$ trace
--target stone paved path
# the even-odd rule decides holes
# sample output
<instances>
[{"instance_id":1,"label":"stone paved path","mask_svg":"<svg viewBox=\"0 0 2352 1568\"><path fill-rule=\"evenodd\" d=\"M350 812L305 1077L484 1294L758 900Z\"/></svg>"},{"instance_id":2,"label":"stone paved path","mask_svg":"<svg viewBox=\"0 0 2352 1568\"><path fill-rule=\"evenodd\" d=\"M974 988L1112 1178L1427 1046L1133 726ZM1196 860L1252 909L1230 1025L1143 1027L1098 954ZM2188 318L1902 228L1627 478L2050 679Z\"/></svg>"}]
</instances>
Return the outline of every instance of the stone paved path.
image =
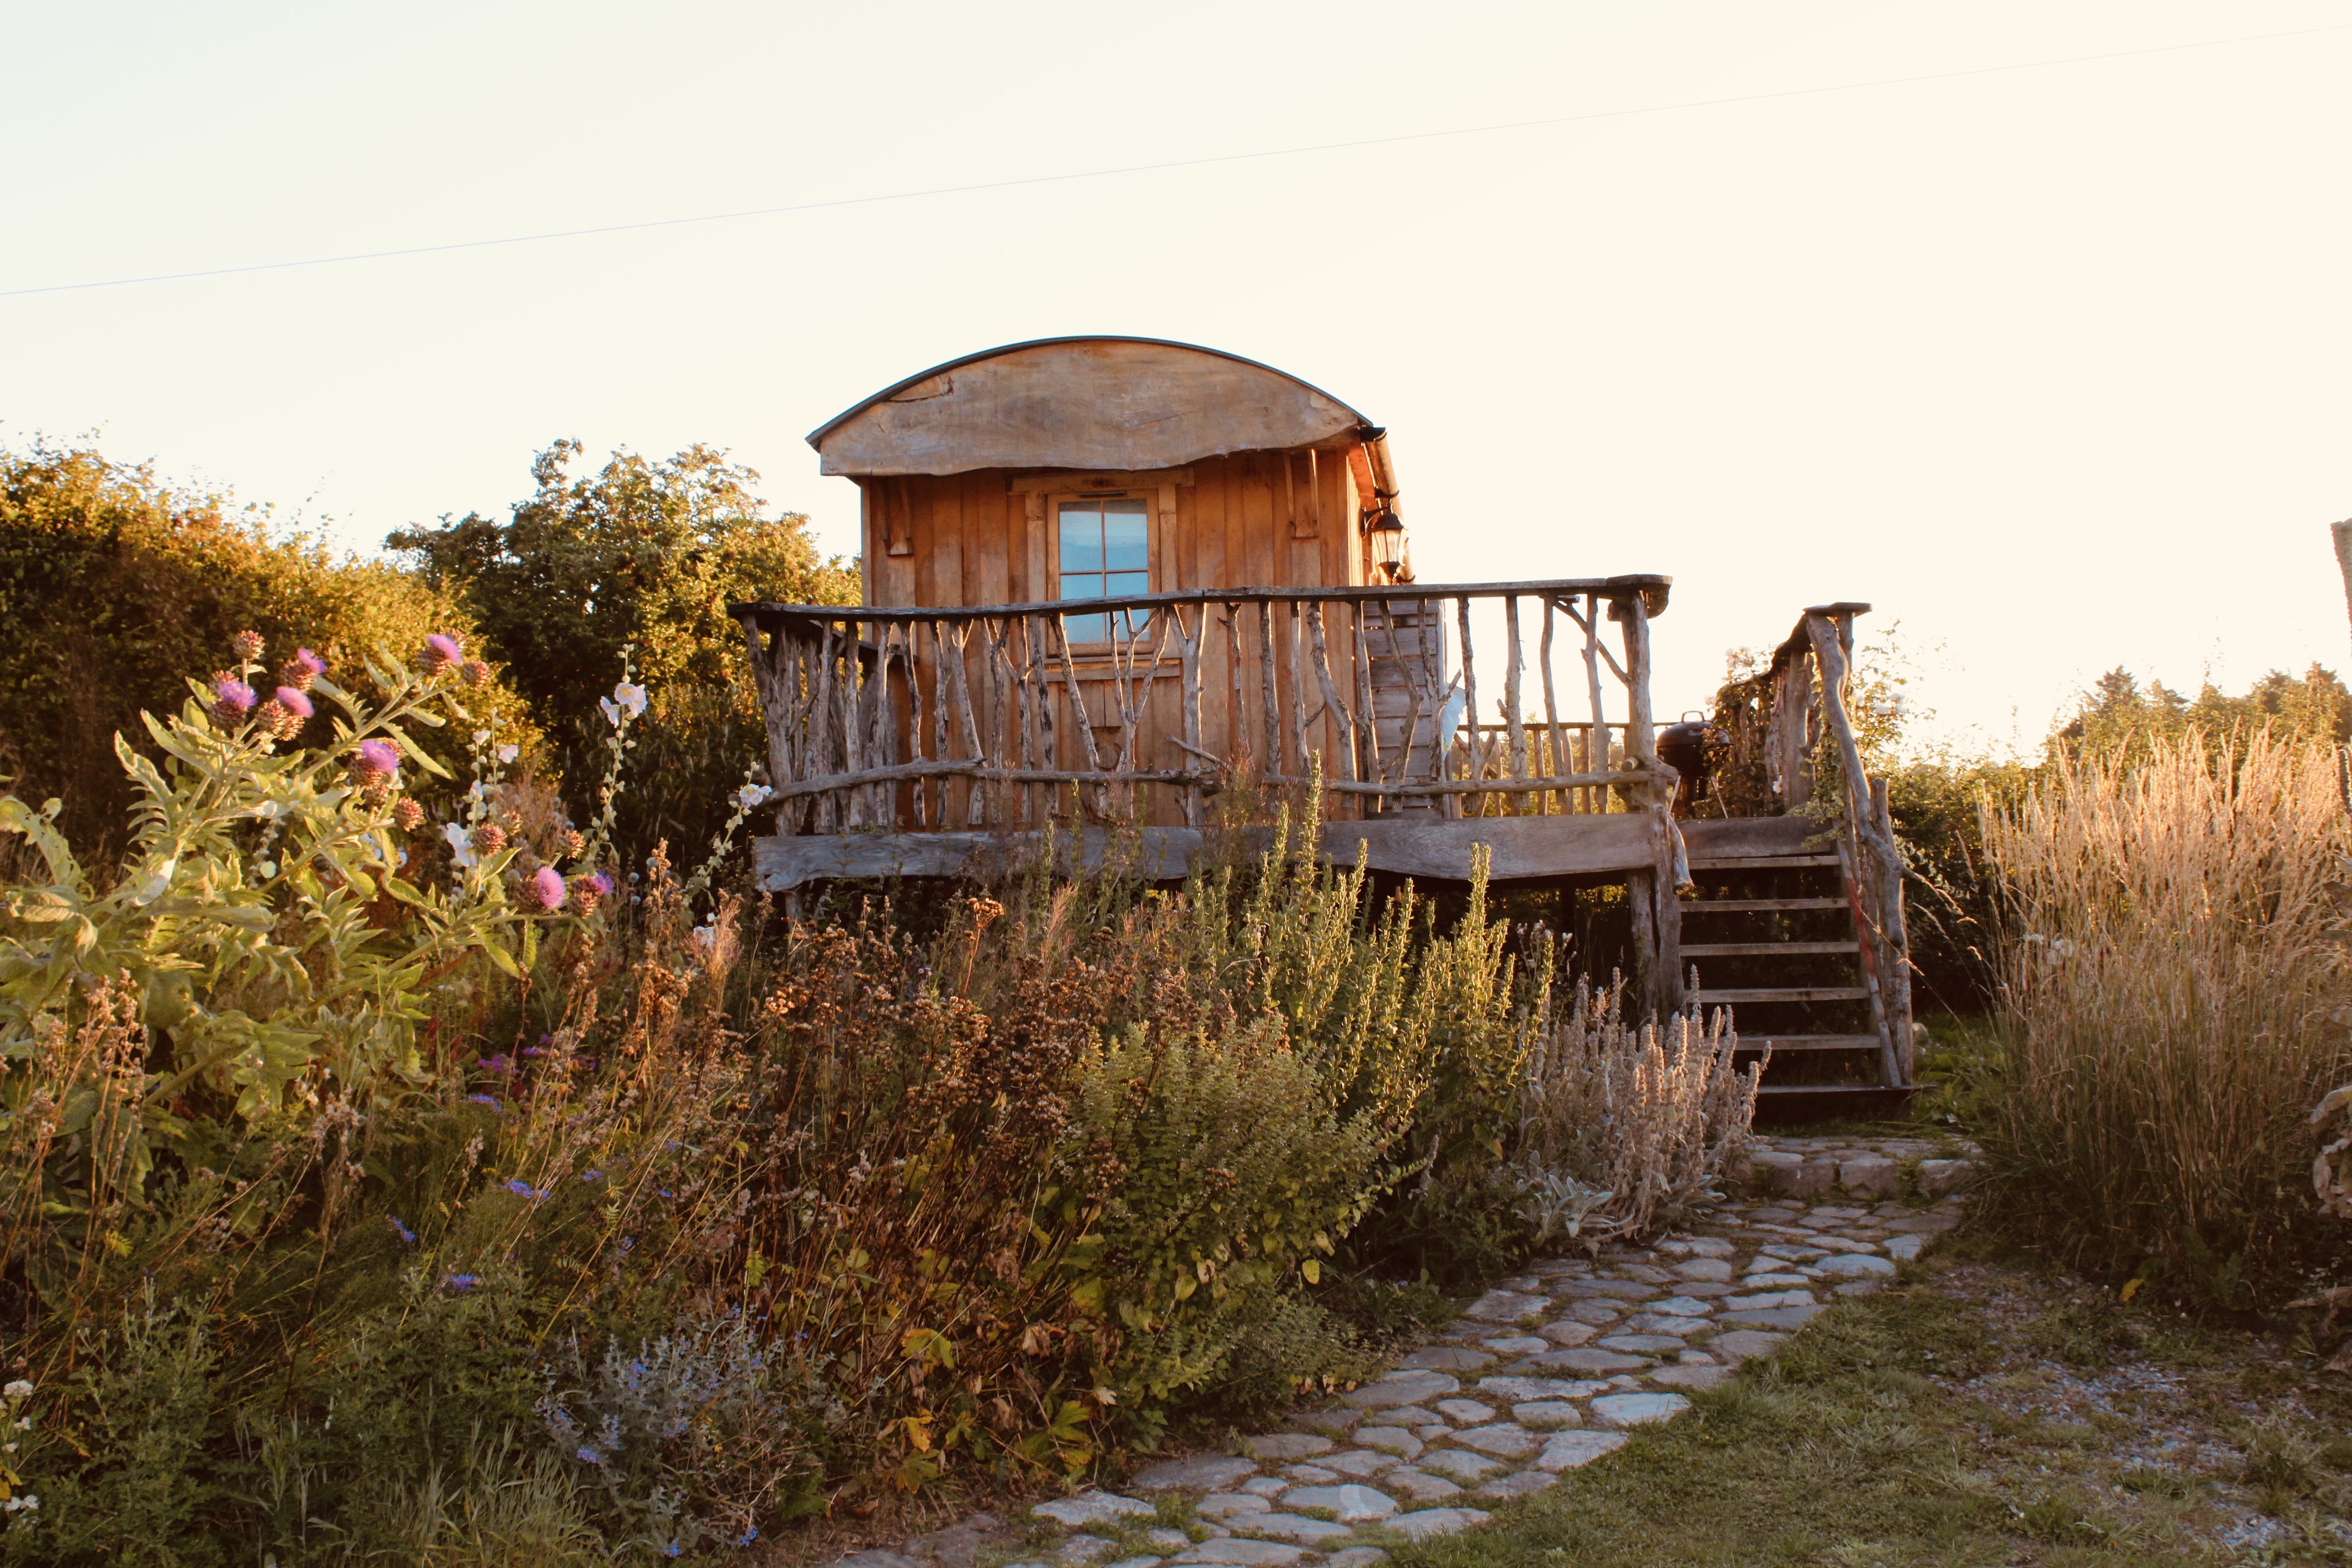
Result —
<instances>
[{"instance_id":1,"label":"stone paved path","mask_svg":"<svg viewBox=\"0 0 2352 1568\"><path fill-rule=\"evenodd\" d=\"M1538 1493L1626 1442L1625 1429L1674 1417L1750 1358L1767 1356L1833 1299L1874 1290L1932 1237L1956 1224L1969 1163L1931 1140L1788 1138L1759 1138L1744 1177L1751 1193L1643 1247L1607 1247L1598 1258L1545 1259L1465 1305L1462 1318L1379 1380L1269 1433L1242 1439L1235 1453L1171 1459L1143 1468L1118 1494L1096 1489L1033 1507L1033 1551L1008 1568L1092 1563L1115 1568L1359 1568L1385 1557L1384 1545L1456 1531L1489 1518L1488 1505ZM985 1515L953 1530L841 1560L840 1568L965 1568L988 1546L1011 1544Z\"/></svg>"}]
</instances>

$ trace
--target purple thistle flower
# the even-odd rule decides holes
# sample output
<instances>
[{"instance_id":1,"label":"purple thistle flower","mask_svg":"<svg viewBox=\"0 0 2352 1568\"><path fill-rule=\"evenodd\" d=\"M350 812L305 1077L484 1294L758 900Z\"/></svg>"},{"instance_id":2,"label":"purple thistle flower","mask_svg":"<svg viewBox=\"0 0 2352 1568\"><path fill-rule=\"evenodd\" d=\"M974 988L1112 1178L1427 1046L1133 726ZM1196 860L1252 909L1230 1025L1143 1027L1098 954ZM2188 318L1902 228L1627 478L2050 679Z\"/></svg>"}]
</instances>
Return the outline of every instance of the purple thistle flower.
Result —
<instances>
[{"instance_id":1,"label":"purple thistle flower","mask_svg":"<svg viewBox=\"0 0 2352 1568\"><path fill-rule=\"evenodd\" d=\"M292 663L310 678L313 679L326 672L327 666L324 660L306 647L297 648Z\"/></svg>"},{"instance_id":2,"label":"purple thistle flower","mask_svg":"<svg viewBox=\"0 0 2352 1568\"><path fill-rule=\"evenodd\" d=\"M395 777L400 752L389 742L380 739L361 742L351 763L352 773L363 784Z\"/></svg>"},{"instance_id":3,"label":"purple thistle flower","mask_svg":"<svg viewBox=\"0 0 2352 1568\"><path fill-rule=\"evenodd\" d=\"M276 689L274 695L276 701L283 708L299 719L307 720L313 716L315 710L310 699L301 691L291 686L281 685Z\"/></svg>"},{"instance_id":4,"label":"purple thistle flower","mask_svg":"<svg viewBox=\"0 0 2352 1568\"><path fill-rule=\"evenodd\" d=\"M215 695L214 714L225 723L235 723L242 721L255 708L256 693L248 684L234 678L223 677L215 679L213 686Z\"/></svg>"},{"instance_id":5,"label":"purple thistle flower","mask_svg":"<svg viewBox=\"0 0 2352 1568\"><path fill-rule=\"evenodd\" d=\"M567 890L564 879L552 867L542 867L533 874L527 885L528 895L535 901L535 907L543 911L552 911L561 908L564 901Z\"/></svg>"},{"instance_id":6,"label":"purple thistle flower","mask_svg":"<svg viewBox=\"0 0 2352 1568\"><path fill-rule=\"evenodd\" d=\"M418 661L427 676L437 674L446 668L455 667L462 663L462 651L458 639L447 634L432 634L427 637Z\"/></svg>"}]
</instances>

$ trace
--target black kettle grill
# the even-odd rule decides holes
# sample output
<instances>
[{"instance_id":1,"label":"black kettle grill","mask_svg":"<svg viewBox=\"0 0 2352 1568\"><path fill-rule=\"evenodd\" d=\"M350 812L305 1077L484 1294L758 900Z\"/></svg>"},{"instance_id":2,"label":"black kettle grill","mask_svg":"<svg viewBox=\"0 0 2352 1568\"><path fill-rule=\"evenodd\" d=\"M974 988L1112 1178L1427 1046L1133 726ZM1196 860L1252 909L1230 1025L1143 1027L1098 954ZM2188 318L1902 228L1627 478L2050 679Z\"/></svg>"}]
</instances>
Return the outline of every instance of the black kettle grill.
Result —
<instances>
[{"instance_id":1,"label":"black kettle grill","mask_svg":"<svg viewBox=\"0 0 2352 1568\"><path fill-rule=\"evenodd\" d=\"M1682 721L1661 731L1654 744L1659 759L1676 770L1679 779L1671 809L1677 819L1689 817L1696 800L1710 784L1714 767L1729 748L1730 738L1725 731L1706 721L1703 717L1686 711Z\"/></svg>"}]
</instances>

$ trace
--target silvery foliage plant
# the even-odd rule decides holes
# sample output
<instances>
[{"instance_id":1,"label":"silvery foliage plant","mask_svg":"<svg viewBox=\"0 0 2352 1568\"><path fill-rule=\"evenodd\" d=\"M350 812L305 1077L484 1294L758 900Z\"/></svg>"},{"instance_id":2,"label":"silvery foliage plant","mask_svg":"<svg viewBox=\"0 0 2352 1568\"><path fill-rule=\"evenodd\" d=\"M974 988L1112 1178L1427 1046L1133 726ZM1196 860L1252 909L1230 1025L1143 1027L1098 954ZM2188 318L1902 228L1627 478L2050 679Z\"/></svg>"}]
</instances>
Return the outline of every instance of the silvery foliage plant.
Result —
<instances>
[{"instance_id":1,"label":"silvery foliage plant","mask_svg":"<svg viewBox=\"0 0 2352 1568\"><path fill-rule=\"evenodd\" d=\"M601 1360L591 1366L576 1340L544 1372L547 1389L535 1407L554 1444L575 1459L583 1488L603 1489L606 1507L632 1531L625 1543L672 1557L709 1546L740 1548L755 1539L759 1496L709 1496L720 1473L761 1455L761 1433L785 1430L791 1424L763 1387L768 1359L738 1314L689 1321L629 1352L610 1338ZM753 1478L751 1491L766 1489Z\"/></svg>"}]
</instances>

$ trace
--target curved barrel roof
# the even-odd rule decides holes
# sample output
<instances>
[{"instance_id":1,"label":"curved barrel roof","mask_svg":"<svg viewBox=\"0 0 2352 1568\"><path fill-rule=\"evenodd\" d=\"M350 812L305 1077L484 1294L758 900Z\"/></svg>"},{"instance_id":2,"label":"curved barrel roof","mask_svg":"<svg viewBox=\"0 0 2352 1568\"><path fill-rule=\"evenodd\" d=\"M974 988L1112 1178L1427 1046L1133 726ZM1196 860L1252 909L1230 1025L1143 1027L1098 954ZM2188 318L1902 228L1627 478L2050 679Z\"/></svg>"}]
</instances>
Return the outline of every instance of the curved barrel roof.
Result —
<instances>
[{"instance_id":1,"label":"curved barrel roof","mask_svg":"<svg viewBox=\"0 0 2352 1568\"><path fill-rule=\"evenodd\" d=\"M1155 469L1233 452L1351 445L1370 424L1359 411L1295 376L1241 356L1195 345L1144 338L1086 336L1039 340L991 349L927 369L855 405L807 437L828 475L949 474L987 468Z\"/></svg>"}]
</instances>

